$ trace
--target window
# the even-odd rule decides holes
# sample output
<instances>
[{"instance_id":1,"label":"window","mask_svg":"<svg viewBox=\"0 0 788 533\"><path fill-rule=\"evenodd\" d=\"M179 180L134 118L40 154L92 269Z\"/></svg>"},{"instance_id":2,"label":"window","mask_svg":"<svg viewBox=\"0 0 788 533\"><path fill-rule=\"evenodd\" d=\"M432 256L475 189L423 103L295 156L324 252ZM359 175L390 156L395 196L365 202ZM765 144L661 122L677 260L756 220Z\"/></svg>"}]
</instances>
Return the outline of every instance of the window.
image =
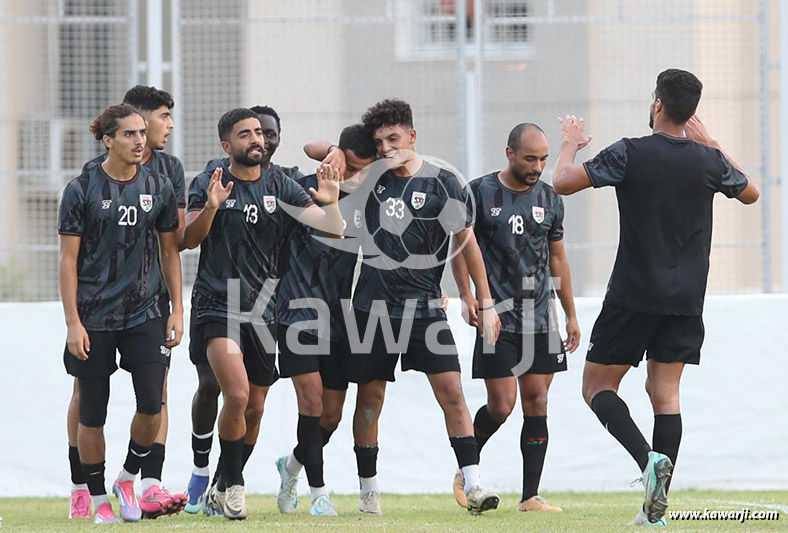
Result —
<instances>
[{"instance_id":1,"label":"window","mask_svg":"<svg viewBox=\"0 0 788 533\"><path fill-rule=\"evenodd\" d=\"M399 0L397 6L397 46L398 58L402 60L455 59L458 37L463 34L457 30L456 0ZM485 57L489 59L521 59L529 56L532 50L530 29L527 23L527 19L530 13L529 4L534 0L483 0L483 37ZM468 56L475 52L474 46L476 34L473 0L466 0L466 26L464 30Z\"/></svg>"}]
</instances>

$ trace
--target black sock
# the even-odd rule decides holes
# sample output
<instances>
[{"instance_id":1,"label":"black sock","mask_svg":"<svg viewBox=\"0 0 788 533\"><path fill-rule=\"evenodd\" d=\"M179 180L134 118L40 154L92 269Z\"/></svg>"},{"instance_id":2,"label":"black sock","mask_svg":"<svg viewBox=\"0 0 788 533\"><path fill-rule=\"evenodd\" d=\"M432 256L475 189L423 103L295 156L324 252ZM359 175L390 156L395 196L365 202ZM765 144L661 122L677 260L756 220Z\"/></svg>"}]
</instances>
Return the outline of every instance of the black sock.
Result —
<instances>
[{"instance_id":1,"label":"black sock","mask_svg":"<svg viewBox=\"0 0 788 533\"><path fill-rule=\"evenodd\" d=\"M682 434L682 421L680 413L670 415L655 415L655 419L652 444L654 450L669 457L674 466L674 472ZM672 477L667 480L667 489L669 489Z\"/></svg>"},{"instance_id":2,"label":"black sock","mask_svg":"<svg viewBox=\"0 0 788 533\"><path fill-rule=\"evenodd\" d=\"M135 475L139 473L143 460L151 453L151 447L146 447L137 443L132 439L130 439L126 459L123 466L124 470L130 474Z\"/></svg>"},{"instance_id":3,"label":"black sock","mask_svg":"<svg viewBox=\"0 0 788 533\"><path fill-rule=\"evenodd\" d=\"M71 480L74 485L81 485L86 483L86 479L81 466L78 449L76 446L69 446L69 453L68 453L70 468Z\"/></svg>"},{"instance_id":4,"label":"black sock","mask_svg":"<svg viewBox=\"0 0 788 533\"><path fill-rule=\"evenodd\" d=\"M547 416L533 417L524 416L524 420L520 440L520 446L523 459L523 483L522 502L537 495L545 459L548 442Z\"/></svg>"},{"instance_id":5,"label":"black sock","mask_svg":"<svg viewBox=\"0 0 788 533\"><path fill-rule=\"evenodd\" d=\"M97 496L106 495L105 478L105 462L94 464L89 464L81 463L81 467L84 473L88 487L91 496Z\"/></svg>"},{"instance_id":6,"label":"black sock","mask_svg":"<svg viewBox=\"0 0 788 533\"><path fill-rule=\"evenodd\" d=\"M151 453L143 460L141 470L142 473L141 478L152 478L161 481L162 477L163 464L165 459L165 445L160 443L154 443L151 447Z\"/></svg>"},{"instance_id":7,"label":"black sock","mask_svg":"<svg viewBox=\"0 0 788 533\"><path fill-rule=\"evenodd\" d=\"M242 466L245 467L254 449L255 444L248 444L244 443L242 454Z\"/></svg>"},{"instance_id":8,"label":"black sock","mask_svg":"<svg viewBox=\"0 0 788 533\"><path fill-rule=\"evenodd\" d=\"M379 449L378 445L368 446L362 446L354 445L354 451L356 456L358 472L358 476L364 478L370 478L376 476L376 466Z\"/></svg>"},{"instance_id":9,"label":"black sock","mask_svg":"<svg viewBox=\"0 0 788 533\"><path fill-rule=\"evenodd\" d=\"M319 425L320 417L310 416L299 414L297 428L297 445L293 451L294 456L304 467L310 487L320 488L324 486L323 469L322 438Z\"/></svg>"},{"instance_id":10,"label":"black sock","mask_svg":"<svg viewBox=\"0 0 788 533\"><path fill-rule=\"evenodd\" d=\"M450 437L450 442L455 454L458 464L460 468L471 465L478 465L479 461L479 454L475 438L472 436L468 435L466 436L460 436Z\"/></svg>"},{"instance_id":11,"label":"black sock","mask_svg":"<svg viewBox=\"0 0 788 533\"><path fill-rule=\"evenodd\" d=\"M628 408L624 401L614 392L610 390L599 392L592 400L591 408L611 435L615 437L637 462L641 472L645 469L648 461L648 453L651 449L640 431L632 419Z\"/></svg>"},{"instance_id":12,"label":"black sock","mask_svg":"<svg viewBox=\"0 0 788 533\"><path fill-rule=\"evenodd\" d=\"M474 428L474 435L477 445L479 454L481 452L482 448L493 434L498 430L502 423L494 419L490 416L486 404L477 411L473 422Z\"/></svg>"},{"instance_id":13,"label":"black sock","mask_svg":"<svg viewBox=\"0 0 788 533\"><path fill-rule=\"evenodd\" d=\"M221 453L223 457L223 465L221 476L224 480L226 486L244 485L242 473L242 461L244 441L243 437L237 440L233 441L226 440L220 436Z\"/></svg>"},{"instance_id":14,"label":"black sock","mask_svg":"<svg viewBox=\"0 0 788 533\"><path fill-rule=\"evenodd\" d=\"M223 457L221 453L220 453L213 479L212 480L211 485L217 485L218 482L223 468Z\"/></svg>"},{"instance_id":15,"label":"black sock","mask_svg":"<svg viewBox=\"0 0 788 533\"><path fill-rule=\"evenodd\" d=\"M325 446L329 441L332 435L335 430L330 430L326 429L321 426L320 428L322 439L323 446Z\"/></svg>"},{"instance_id":16,"label":"black sock","mask_svg":"<svg viewBox=\"0 0 788 533\"><path fill-rule=\"evenodd\" d=\"M201 468L207 467L209 464L209 457L212 447L213 432L210 432L206 438L199 438L192 433L192 442L193 460L194 466Z\"/></svg>"}]
</instances>

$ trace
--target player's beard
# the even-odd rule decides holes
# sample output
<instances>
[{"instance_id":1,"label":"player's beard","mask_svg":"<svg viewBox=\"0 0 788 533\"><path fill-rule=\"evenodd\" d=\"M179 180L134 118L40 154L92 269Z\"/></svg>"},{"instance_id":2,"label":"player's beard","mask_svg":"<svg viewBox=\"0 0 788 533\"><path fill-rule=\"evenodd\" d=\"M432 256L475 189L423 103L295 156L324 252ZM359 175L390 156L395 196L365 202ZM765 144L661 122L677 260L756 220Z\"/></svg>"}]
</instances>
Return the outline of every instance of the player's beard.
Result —
<instances>
[{"instance_id":1,"label":"player's beard","mask_svg":"<svg viewBox=\"0 0 788 533\"><path fill-rule=\"evenodd\" d=\"M521 174L513 170L512 175L515 179L523 185L530 187L536 184L540 177L541 173L532 172ZM532 180L529 183L529 178Z\"/></svg>"},{"instance_id":2,"label":"player's beard","mask_svg":"<svg viewBox=\"0 0 788 533\"><path fill-rule=\"evenodd\" d=\"M258 145L254 145L249 147L246 151L242 152L237 152L233 153L233 159L238 163L244 166L253 167L261 164L263 160L263 147ZM248 154L255 148L259 148L261 151L261 156L252 156Z\"/></svg>"}]
</instances>

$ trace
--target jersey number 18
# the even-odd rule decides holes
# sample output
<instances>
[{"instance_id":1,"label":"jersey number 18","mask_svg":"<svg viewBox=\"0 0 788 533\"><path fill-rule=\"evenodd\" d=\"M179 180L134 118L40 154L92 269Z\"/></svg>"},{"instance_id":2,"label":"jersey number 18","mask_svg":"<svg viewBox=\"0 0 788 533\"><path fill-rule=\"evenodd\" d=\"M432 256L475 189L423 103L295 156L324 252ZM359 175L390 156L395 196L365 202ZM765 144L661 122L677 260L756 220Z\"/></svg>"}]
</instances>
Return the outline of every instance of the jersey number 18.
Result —
<instances>
[{"instance_id":1,"label":"jersey number 18","mask_svg":"<svg viewBox=\"0 0 788 533\"><path fill-rule=\"evenodd\" d=\"M508 218L508 223L512 225L512 233L518 235L522 235L524 232L524 221L522 215L511 215L509 219Z\"/></svg>"}]
</instances>

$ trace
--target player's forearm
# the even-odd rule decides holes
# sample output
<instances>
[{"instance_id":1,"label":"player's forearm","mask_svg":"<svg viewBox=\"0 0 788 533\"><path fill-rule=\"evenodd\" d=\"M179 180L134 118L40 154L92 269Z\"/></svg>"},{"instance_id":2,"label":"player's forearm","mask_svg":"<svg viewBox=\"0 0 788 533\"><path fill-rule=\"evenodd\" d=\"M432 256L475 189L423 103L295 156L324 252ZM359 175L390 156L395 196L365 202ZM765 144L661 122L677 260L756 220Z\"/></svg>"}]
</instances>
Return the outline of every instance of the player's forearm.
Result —
<instances>
[{"instance_id":1,"label":"player's forearm","mask_svg":"<svg viewBox=\"0 0 788 533\"><path fill-rule=\"evenodd\" d=\"M560 279L559 287L555 289L565 314L568 319L576 318L576 312L574 302L570 270L568 259L566 257L562 258L550 258L550 269L552 277Z\"/></svg>"},{"instance_id":2,"label":"player's forearm","mask_svg":"<svg viewBox=\"0 0 788 533\"><path fill-rule=\"evenodd\" d=\"M59 269L59 279L61 298L64 311L65 319L67 325L79 324L81 320L78 314L77 301L77 296L78 276L77 271L76 258L69 257L61 254Z\"/></svg>"},{"instance_id":3,"label":"player's forearm","mask_svg":"<svg viewBox=\"0 0 788 533\"><path fill-rule=\"evenodd\" d=\"M182 289L182 279L180 255L176 246L173 245L161 250L161 262L163 275L170 297L173 313L183 314Z\"/></svg>"},{"instance_id":4,"label":"player's forearm","mask_svg":"<svg viewBox=\"0 0 788 533\"><path fill-rule=\"evenodd\" d=\"M186 226L184 213L184 209L179 209L179 224L178 228L175 233L176 235L176 239L179 252L187 248L185 240L185 230Z\"/></svg>"},{"instance_id":5,"label":"player's forearm","mask_svg":"<svg viewBox=\"0 0 788 533\"><path fill-rule=\"evenodd\" d=\"M340 238L343 233L343 222L341 212L336 202L317 209L309 208L304 211L304 216L311 219L312 212L317 210L322 211L322 219L317 227L324 236L331 238Z\"/></svg>"},{"instance_id":6,"label":"player's forearm","mask_svg":"<svg viewBox=\"0 0 788 533\"><path fill-rule=\"evenodd\" d=\"M191 220L186 224L183 241L185 248L192 249L196 248L207 237L217 211L217 208L212 207L205 205L196 217Z\"/></svg>"},{"instance_id":7,"label":"player's forearm","mask_svg":"<svg viewBox=\"0 0 788 533\"><path fill-rule=\"evenodd\" d=\"M304 145L303 149L306 155L311 159L318 161L322 161L328 154L332 145L329 141L313 141Z\"/></svg>"},{"instance_id":8,"label":"player's forearm","mask_svg":"<svg viewBox=\"0 0 788 533\"><path fill-rule=\"evenodd\" d=\"M468 242L463 249L463 253L468 269L471 278L476 289L476 298L481 303L487 301L492 302L492 297L490 292L484 263L478 245L474 239Z\"/></svg>"},{"instance_id":9,"label":"player's forearm","mask_svg":"<svg viewBox=\"0 0 788 533\"><path fill-rule=\"evenodd\" d=\"M553 178L553 187L556 192L560 194L566 194L568 191L564 189L565 181L568 176L568 170L574 166L575 159L577 152L577 146L567 142L562 142L557 161L554 169Z\"/></svg>"},{"instance_id":10,"label":"player's forearm","mask_svg":"<svg viewBox=\"0 0 788 533\"><path fill-rule=\"evenodd\" d=\"M457 250L459 244L457 239L453 236L452 241L452 252L453 256L451 260L451 265L452 271L460 296L463 297L471 294L471 289L469 279L469 270L464 256L462 252Z\"/></svg>"}]
</instances>

